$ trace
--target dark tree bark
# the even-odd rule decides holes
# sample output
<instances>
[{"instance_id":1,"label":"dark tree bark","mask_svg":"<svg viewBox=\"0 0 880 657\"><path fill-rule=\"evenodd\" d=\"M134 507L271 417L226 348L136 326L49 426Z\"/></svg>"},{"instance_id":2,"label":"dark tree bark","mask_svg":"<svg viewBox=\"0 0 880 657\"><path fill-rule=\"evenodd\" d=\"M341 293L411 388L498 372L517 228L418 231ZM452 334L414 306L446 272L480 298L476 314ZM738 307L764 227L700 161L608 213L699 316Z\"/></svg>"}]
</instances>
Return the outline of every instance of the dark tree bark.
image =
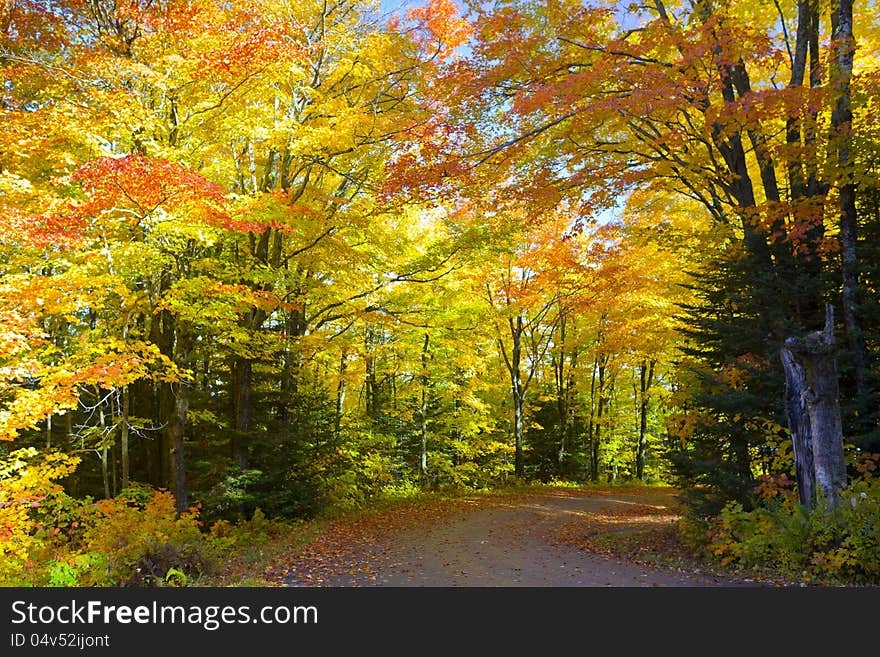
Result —
<instances>
[{"instance_id":1,"label":"dark tree bark","mask_svg":"<svg viewBox=\"0 0 880 657\"><path fill-rule=\"evenodd\" d=\"M375 352L375 346L376 341L372 330L368 327L365 333L365 353L364 357L365 367L364 392L365 402L365 412L367 417L376 423L381 413L381 403L378 378L376 373Z\"/></svg>"},{"instance_id":2,"label":"dark tree bark","mask_svg":"<svg viewBox=\"0 0 880 657\"><path fill-rule=\"evenodd\" d=\"M175 412L174 390L171 382L164 381L158 384L157 406L158 418L157 426L166 428L157 432L153 457L154 463L152 485L159 487L167 487L172 484L171 477L172 466L170 457L172 449L169 440L169 420ZM173 315L168 310L164 309L159 312L158 317L151 328L155 335L153 341L159 348L162 354L174 361L175 323ZM163 292L170 287L170 273L163 273L160 291Z\"/></svg>"},{"instance_id":3,"label":"dark tree bark","mask_svg":"<svg viewBox=\"0 0 880 657\"><path fill-rule=\"evenodd\" d=\"M290 406L298 392L299 373L301 366L300 338L305 335L307 327L304 304L303 307L290 310L285 317L285 331L286 335L284 351L282 357L282 366L279 384L279 398L276 407L276 416L281 427L288 430L291 418ZM294 297L298 298L302 296L298 292ZM344 386L344 381L340 378L340 384ZM343 374L345 356L343 353Z\"/></svg>"},{"instance_id":4,"label":"dark tree bark","mask_svg":"<svg viewBox=\"0 0 880 657\"><path fill-rule=\"evenodd\" d=\"M545 357L555 326L547 333L542 333L539 329L540 322L555 302L550 302L533 316L528 317L521 312L507 318L507 331L510 337L510 347L506 345L500 325L496 324L496 337L498 346L509 374L513 407L513 427L515 450L515 477L525 477L524 445L525 425L525 401L527 392L539 365ZM486 288L488 302L494 306L493 296L488 282ZM524 375L522 369L524 347L529 366Z\"/></svg>"},{"instance_id":5,"label":"dark tree bark","mask_svg":"<svg viewBox=\"0 0 880 657\"><path fill-rule=\"evenodd\" d=\"M588 422L587 441L586 447L590 458L590 477L591 481L598 481L598 473L594 456L594 445L596 421L595 412L595 389L597 369L597 359L594 358L591 370L590 399L590 413Z\"/></svg>"},{"instance_id":6,"label":"dark tree bark","mask_svg":"<svg viewBox=\"0 0 880 657\"><path fill-rule=\"evenodd\" d=\"M511 382L511 389L514 412L515 472L516 477L524 477L524 406L525 392L523 387L521 370L522 346L522 337L524 329L522 316L518 316L509 320L511 339L510 361L508 366Z\"/></svg>"},{"instance_id":7,"label":"dark tree bark","mask_svg":"<svg viewBox=\"0 0 880 657\"><path fill-rule=\"evenodd\" d=\"M175 394L175 406L174 414L169 425L170 442L172 451L172 465L175 501L175 507L178 514L184 513L188 507L188 495L186 479L184 443L186 420L189 403L189 385L181 381L177 386Z\"/></svg>"},{"instance_id":8,"label":"dark tree bark","mask_svg":"<svg viewBox=\"0 0 880 657\"><path fill-rule=\"evenodd\" d=\"M563 466L567 452L570 447L574 421L573 397L576 381L577 360L579 355L577 347L570 347L567 343L568 313L564 310L560 310L557 331L556 347L551 356L553 368L557 407L557 413L559 418L558 429L557 469L558 475L563 476Z\"/></svg>"},{"instance_id":9,"label":"dark tree bark","mask_svg":"<svg viewBox=\"0 0 880 657\"><path fill-rule=\"evenodd\" d=\"M844 459L842 425L839 401L838 382L835 348L833 306L826 307L825 327L802 338L788 338L782 348L782 358L786 371L786 380L789 387L786 396L786 406L796 454L796 466L806 489L815 481L815 495L821 495L833 506L839 502L838 493L846 484L846 468ZM800 492L802 502L811 508L814 502L806 497L807 490ZM812 460L812 477L805 471Z\"/></svg>"},{"instance_id":10,"label":"dark tree bark","mask_svg":"<svg viewBox=\"0 0 880 657\"><path fill-rule=\"evenodd\" d=\"M181 514L188 509L188 495L185 468L184 437L190 394L189 384L183 380L177 382L160 382L158 396L159 424L165 428L158 432L157 449L158 470L156 474L161 486L171 486L174 492L176 511ZM189 370L192 345L191 328L183 321L179 321L167 309L158 313L158 319L151 328L151 334L161 353L170 359L183 370ZM171 288L172 273L166 270L161 276L160 292Z\"/></svg>"},{"instance_id":11,"label":"dark tree bark","mask_svg":"<svg viewBox=\"0 0 880 657\"><path fill-rule=\"evenodd\" d=\"M96 389L96 395L98 399L99 421L99 425L101 429L101 446L100 457L102 477L105 499L109 499L111 496L108 472L108 455L109 431L106 422L106 417L102 400L101 402L102 392L100 389Z\"/></svg>"},{"instance_id":12,"label":"dark tree bark","mask_svg":"<svg viewBox=\"0 0 880 657\"><path fill-rule=\"evenodd\" d=\"M560 469L566 453L566 442L569 425L569 396L567 392L566 357L566 338L567 316L566 312L560 312L559 324L557 332L558 340L558 348L550 354L553 368L558 420L558 438L557 465Z\"/></svg>"},{"instance_id":13,"label":"dark tree bark","mask_svg":"<svg viewBox=\"0 0 880 657\"><path fill-rule=\"evenodd\" d=\"M232 371L232 398L234 414L234 422L232 438L232 446L233 458L239 469L243 471L248 468L248 441L252 429L253 405L252 360L244 358L236 358L233 364Z\"/></svg>"},{"instance_id":14,"label":"dark tree bark","mask_svg":"<svg viewBox=\"0 0 880 657\"><path fill-rule=\"evenodd\" d=\"M605 412L608 400L607 391L606 369L608 361L608 355L604 353L599 353L595 361L595 392L597 396L596 408L591 445L591 480L595 482L599 481L599 469L602 434L604 423Z\"/></svg>"},{"instance_id":15,"label":"dark tree bark","mask_svg":"<svg viewBox=\"0 0 880 657\"><path fill-rule=\"evenodd\" d=\"M334 429L334 437L337 441L339 438L344 410L344 405L346 390L346 383L345 374L347 369L348 353L344 348L340 356L339 373L339 377L337 385L335 406Z\"/></svg>"},{"instance_id":16,"label":"dark tree bark","mask_svg":"<svg viewBox=\"0 0 880 657\"><path fill-rule=\"evenodd\" d=\"M185 379L173 384L173 408L171 416L167 422L167 429L171 451L171 466L176 510L179 515L188 509L188 495L186 475L184 443L190 392L190 385ZM190 359L192 344L192 335L189 326L183 322L178 322L177 326L175 346L175 360L183 369L188 369L191 363Z\"/></svg>"},{"instance_id":17,"label":"dark tree bark","mask_svg":"<svg viewBox=\"0 0 880 657\"><path fill-rule=\"evenodd\" d=\"M419 416L420 438L420 450L419 467L420 475L423 480L427 480L428 472L428 451L427 447L428 427L428 410L429 388L428 362L429 356L429 335L427 330L424 335L423 347L420 357L421 364L420 387L420 411Z\"/></svg>"},{"instance_id":18,"label":"dark tree bark","mask_svg":"<svg viewBox=\"0 0 880 657\"><path fill-rule=\"evenodd\" d=\"M129 386L127 385L122 388L121 395L121 415L120 419L121 457L121 485L123 490L129 486L130 468L129 441L130 427L129 428L130 416L130 393Z\"/></svg>"},{"instance_id":19,"label":"dark tree bark","mask_svg":"<svg viewBox=\"0 0 880 657\"><path fill-rule=\"evenodd\" d=\"M653 384L656 361L652 359L649 361L643 360L640 367L639 410L639 433L637 449L636 466L636 477L641 480L644 479L644 475L647 447L647 420L649 401L649 397L648 393Z\"/></svg>"},{"instance_id":20,"label":"dark tree bark","mask_svg":"<svg viewBox=\"0 0 880 657\"><path fill-rule=\"evenodd\" d=\"M863 408L867 408L869 392L868 384L869 358L859 313L859 273L857 247L858 230L856 204L856 188L853 178L851 149L852 137L851 81L855 46L853 30L853 0L838 0L832 6L831 62L829 82L836 96L831 118L831 140L836 152L840 178L839 197L842 294L842 309L853 365L859 404Z\"/></svg>"},{"instance_id":21,"label":"dark tree bark","mask_svg":"<svg viewBox=\"0 0 880 657\"><path fill-rule=\"evenodd\" d=\"M232 456L241 471L248 468L250 435L254 422L253 383L252 371L255 359L236 355L231 365L231 397L233 412ZM282 232L267 227L262 234L249 233L249 241L250 255L259 263L276 269L280 264L283 245ZM254 308L241 317L241 324L250 335L260 333L268 317L268 312ZM255 172L251 171L255 190L267 191L257 187ZM265 287L257 285L254 289L265 290Z\"/></svg>"}]
</instances>

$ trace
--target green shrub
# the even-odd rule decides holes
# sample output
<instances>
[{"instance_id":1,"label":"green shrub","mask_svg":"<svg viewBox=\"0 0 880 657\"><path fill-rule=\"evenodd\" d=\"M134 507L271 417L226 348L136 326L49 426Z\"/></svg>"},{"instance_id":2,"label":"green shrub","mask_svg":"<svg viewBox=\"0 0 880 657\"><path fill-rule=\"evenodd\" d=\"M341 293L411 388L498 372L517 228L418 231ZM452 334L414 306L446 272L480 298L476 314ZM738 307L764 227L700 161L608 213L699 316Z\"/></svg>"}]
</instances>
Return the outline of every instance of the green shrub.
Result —
<instances>
[{"instance_id":1,"label":"green shrub","mask_svg":"<svg viewBox=\"0 0 880 657\"><path fill-rule=\"evenodd\" d=\"M843 491L838 505L832 505L821 499L810 513L790 496L781 496L765 501L754 510L745 511L740 503L729 503L716 518L710 530L709 551L723 563L749 567L760 566L773 568L788 576L822 581L873 584L880 583L880 479L857 481Z\"/></svg>"}]
</instances>

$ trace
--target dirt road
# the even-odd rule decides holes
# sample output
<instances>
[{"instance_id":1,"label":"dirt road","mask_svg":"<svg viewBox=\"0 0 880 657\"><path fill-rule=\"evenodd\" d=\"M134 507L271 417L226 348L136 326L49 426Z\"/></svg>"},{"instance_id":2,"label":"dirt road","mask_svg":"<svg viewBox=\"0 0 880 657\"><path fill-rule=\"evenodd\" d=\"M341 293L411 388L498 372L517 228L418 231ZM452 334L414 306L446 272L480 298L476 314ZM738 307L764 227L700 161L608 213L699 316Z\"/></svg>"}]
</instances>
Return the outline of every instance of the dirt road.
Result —
<instances>
[{"instance_id":1,"label":"dirt road","mask_svg":"<svg viewBox=\"0 0 880 657\"><path fill-rule=\"evenodd\" d=\"M295 566L288 583L294 586L378 586L481 587L514 586L563 587L570 586L617 587L640 586L705 586L734 585L738 582L698 572L686 572L641 565L583 550L564 538L598 532L625 532L675 521L673 492L667 489L619 489L601 490L554 490L481 502L442 517L412 518L398 529L376 532L364 541L352 539L358 534L341 532L306 554Z\"/></svg>"}]
</instances>

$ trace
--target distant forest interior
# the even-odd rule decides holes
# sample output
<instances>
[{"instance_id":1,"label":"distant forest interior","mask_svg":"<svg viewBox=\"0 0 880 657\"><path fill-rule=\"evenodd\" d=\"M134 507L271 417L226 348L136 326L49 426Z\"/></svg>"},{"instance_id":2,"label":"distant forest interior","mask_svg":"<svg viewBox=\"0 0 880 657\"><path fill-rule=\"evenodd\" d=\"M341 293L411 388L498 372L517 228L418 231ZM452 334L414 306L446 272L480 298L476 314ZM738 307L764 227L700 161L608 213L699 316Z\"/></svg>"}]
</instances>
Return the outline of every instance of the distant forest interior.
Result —
<instances>
[{"instance_id":1,"label":"distant forest interior","mask_svg":"<svg viewBox=\"0 0 880 657\"><path fill-rule=\"evenodd\" d=\"M876 0L651 0L642 4L604 0L417 0L401 3L360 0L0 0L0 586L179 586L210 582L231 555L280 540L308 541L317 521L400 502L553 487L667 486L678 495L677 545L726 568L774 568L791 579L846 584L880 583L880 9Z\"/></svg>"}]
</instances>

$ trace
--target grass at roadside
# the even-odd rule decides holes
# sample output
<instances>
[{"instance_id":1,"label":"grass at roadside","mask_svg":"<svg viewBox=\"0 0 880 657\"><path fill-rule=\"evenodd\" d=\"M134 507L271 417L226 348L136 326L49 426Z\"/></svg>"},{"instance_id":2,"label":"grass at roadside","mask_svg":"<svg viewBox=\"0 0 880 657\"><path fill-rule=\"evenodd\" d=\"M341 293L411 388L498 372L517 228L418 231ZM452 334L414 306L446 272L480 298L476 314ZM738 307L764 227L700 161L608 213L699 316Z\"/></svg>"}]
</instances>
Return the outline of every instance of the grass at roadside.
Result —
<instances>
[{"instance_id":1,"label":"grass at roadside","mask_svg":"<svg viewBox=\"0 0 880 657\"><path fill-rule=\"evenodd\" d=\"M579 518L562 526L549 538L554 541L571 545L588 552L616 558L649 567L673 570L722 579L734 584L755 584L775 586L794 586L799 585L771 568L746 569L723 565L709 554L691 549L682 538L679 510L676 505L639 504L623 509L608 508L604 513L591 514L589 518Z\"/></svg>"}]
</instances>

